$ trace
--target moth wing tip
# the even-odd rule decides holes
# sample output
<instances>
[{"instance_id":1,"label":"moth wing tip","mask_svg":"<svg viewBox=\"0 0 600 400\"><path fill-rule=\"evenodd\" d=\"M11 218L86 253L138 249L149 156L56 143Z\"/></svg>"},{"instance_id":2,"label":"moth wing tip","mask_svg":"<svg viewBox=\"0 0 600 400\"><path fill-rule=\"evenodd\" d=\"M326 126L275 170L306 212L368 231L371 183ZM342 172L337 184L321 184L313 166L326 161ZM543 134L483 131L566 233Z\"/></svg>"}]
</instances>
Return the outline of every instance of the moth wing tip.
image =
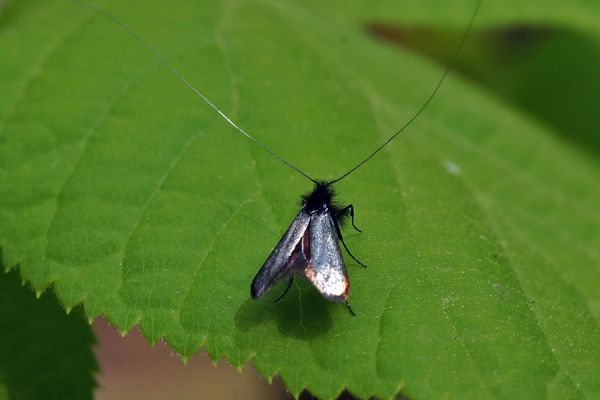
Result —
<instances>
[{"instance_id":1,"label":"moth wing tip","mask_svg":"<svg viewBox=\"0 0 600 400\"><path fill-rule=\"evenodd\" d=\"M264 293L264 291L260 290L260 288L255 285L253 281L253 283L250 289L252 299L255 300L256 300L261 297Z\"/></svg>"}]
</instances>

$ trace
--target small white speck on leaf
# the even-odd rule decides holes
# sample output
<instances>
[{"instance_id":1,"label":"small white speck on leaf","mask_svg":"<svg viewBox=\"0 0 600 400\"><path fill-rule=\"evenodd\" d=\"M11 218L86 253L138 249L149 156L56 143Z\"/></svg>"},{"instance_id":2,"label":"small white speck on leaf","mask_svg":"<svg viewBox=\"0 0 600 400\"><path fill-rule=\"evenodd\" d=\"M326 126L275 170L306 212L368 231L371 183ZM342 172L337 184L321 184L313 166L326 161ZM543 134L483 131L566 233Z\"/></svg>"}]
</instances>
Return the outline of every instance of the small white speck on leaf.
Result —
<instances>
[{"instance_id":1,"label":"small white speck on leaf","mask_svg":"<svg viewBox=\"0 0 600 400\"><path fill-rule=\"evenodd\" d=\"M442 305L443 309L447 309L449 306L451 302L451 299L449 298L443 298L442 301Z\"/></svg>"},{"instance_id":2,"label":"small white speck on leaf","mask_svg":"<svg viewBox=\"0 0 600 400\"><path fill-rule=\"evenodd\" d=\"M459 175L461 171L461 167L458 165L448 160L444 160L444 166L449 173L453 175Z\"/></svg>"}]
</instances>

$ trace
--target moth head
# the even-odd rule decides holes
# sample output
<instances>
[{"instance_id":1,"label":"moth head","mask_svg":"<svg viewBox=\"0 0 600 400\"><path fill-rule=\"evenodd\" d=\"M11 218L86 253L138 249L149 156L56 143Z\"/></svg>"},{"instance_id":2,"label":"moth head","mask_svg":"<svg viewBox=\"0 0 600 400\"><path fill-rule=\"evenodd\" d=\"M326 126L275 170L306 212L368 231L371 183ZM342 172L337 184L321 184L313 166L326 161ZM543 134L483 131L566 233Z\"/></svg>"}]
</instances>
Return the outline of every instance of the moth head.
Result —
<instances>
[{"instance_id":1,"label":"moth head","mask_svg":"<svg viewBox=\"0 0 600 400\"><path fill-rule=\"evenodd\" d=\"M301 205L309 212L314 212L324 209L322 208L330 207L332 200L335 195L334 189L330 183L325 181L318 181L312 191L302 196L302 200Z\"/></svg>"}]
</instances>

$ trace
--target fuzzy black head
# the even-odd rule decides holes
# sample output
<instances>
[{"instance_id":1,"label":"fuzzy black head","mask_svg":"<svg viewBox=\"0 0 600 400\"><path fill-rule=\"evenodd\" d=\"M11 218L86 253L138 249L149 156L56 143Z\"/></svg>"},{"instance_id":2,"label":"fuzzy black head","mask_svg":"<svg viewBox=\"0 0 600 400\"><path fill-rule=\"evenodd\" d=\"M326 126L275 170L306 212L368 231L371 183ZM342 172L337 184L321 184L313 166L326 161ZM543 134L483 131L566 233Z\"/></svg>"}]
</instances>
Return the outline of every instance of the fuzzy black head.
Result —
<instances>
[{"instance_id":1,"label":"fuzzy black head","mask_svg":"<svg viewBox=\"0 0 600 400\"><path fill-rule=\"evenodd\" d=\"M336 193L331 183L324 181L318 181L312 191L302 196L302 206L310 213L311 213L321 210L325 206L328 208L336 220L342 225L347 214L347 212L341 212L342 208L335 200Z\"/></svg>"},{"instance_id":2,"label":"fuzzy black head","mask_svg":"<svg viewBox=\"0 0 600 400\"><path fill-rule=\"evenodd\" d=\"M312 191L302 196L302 205L306 208L308 212L314 212L319 210L325 205L329 206L335 194L332 186L330 186L328 182L318 181Z\"/></svg>"}]
</instances>

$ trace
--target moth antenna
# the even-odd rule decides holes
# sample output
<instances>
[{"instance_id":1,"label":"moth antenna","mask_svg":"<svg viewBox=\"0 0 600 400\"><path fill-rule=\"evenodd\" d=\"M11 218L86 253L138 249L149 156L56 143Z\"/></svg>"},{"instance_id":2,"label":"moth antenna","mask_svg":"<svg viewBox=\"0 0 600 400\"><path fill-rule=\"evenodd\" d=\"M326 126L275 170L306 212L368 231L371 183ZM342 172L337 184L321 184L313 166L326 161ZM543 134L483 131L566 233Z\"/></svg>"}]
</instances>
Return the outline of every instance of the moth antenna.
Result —
<instances>
[{"instance_id":1,"label":"moth antenna","mask_svg":"<svg viewBox=\"0 0 600 400\"><path fill-rule=\"evenodd\" d=\"M119 26L123 29L139 43L149 51L154 57L161 64L174 76L186 86L195 94L203 100L226 121L240 133L272 156L309 180L316 184L317 180L289 162L277 153L252 136L239 126L220 109L204 94L193 85L182 75L163 58L162 55L140 36L131 28L107 11L93 4L80 0L71 0L104 16L112 22Z\"/></svg>"},{"instance_id":2,"label":"moth antenna","mask_svg":"<svg viewBox=\"0 0 600 400\"><path fill-rule=\"evenodd\" d=\"M384 142L379 146L369 155L341 176L331 181L330 184L336 183L348 176L367 162L372 158L389 143L393 140L411 125L423 112L431 102L439 90L453 66L472 28L474 22L479 10L482 0L477 0L476 6L465 31L456 50L438 82L429 96L423 104L410 119L395 132Z\"/></svg>"}]
</instances>

